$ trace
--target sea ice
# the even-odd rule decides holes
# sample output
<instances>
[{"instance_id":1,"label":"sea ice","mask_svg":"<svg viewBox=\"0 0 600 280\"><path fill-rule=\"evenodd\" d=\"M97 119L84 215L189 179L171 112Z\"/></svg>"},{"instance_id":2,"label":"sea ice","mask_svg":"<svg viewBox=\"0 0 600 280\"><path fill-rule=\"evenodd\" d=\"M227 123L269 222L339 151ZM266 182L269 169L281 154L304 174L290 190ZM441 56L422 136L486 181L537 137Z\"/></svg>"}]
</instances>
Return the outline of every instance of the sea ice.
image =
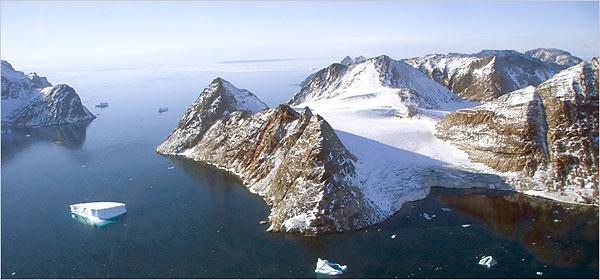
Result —
<instances>
[{"instance_id":1,"label":"sea ice","mask_svg":"<svg viewBox=\"0 0 600 280\"><path fill-rule=\"evenodd\" d=\"M426 213L423 213L422 215L425 219L430 220L433 218Z\"/></svg>"},{"instance_id":2,"label":"sea ice","mask_svg":"<svg viewBox=\"0 0 600 280\"><path fill-rule=\"evenodd\" d=\"M347 265L342 265L318 258L318 260L316 266L315 273L327 275L340 275L344 273L347 269Z\"/></svg>"},{"instance_id":3,"label":"sea ice","mask_svg":"<svg viewBox=\"0 0 600 280\"><path fill-rule=\"evenodd\" d=\"M449 208L441 208L441 210L447 212L451 211L451 209Z\"/></svg>"},{"instance_id":4,"label":"sea ice","mask_svg":"<svg viewBox=\"0 0 600 280\"><path fill-rule=\"evenodd\" d=\"M463 224L462 227L465 228L472 226L469 224Z\"/></svg>"},{"instance_id":5,"label":"sea ice","mask_svg":"<svg viewBox=\"0 0 600 280\"><path fill-rule=\"evenodd\" d=\"M496 261L492 256L484 256L479 262L480 265L485 266L488 268L490 268L498 263Z\"/></svg>"}]
</instances>

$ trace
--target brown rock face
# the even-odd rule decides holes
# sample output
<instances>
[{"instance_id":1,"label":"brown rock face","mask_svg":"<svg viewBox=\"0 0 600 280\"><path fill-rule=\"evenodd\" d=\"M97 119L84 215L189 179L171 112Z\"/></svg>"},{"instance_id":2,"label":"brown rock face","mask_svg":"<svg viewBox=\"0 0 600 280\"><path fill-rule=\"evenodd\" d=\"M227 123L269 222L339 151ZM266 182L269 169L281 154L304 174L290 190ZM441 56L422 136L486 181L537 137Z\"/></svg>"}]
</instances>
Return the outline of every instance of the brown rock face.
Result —
<instances>
[{"instance_id":1,"label":"brown rock face","mask_svg":"<svg viewBox=\"0 0 600 280\"><path fill-rule=\"evenodd\" d=\"M297 232L309 234L350 230L366 226L378 219L378 211L364 199L362 190L354 183L356 175L354 163L356 159L344 146L328 123L318 115L313 115L307 107L301 114L287 106L281 105L277 108L263 110L255 114L248 111L237 110L213 120L212 114L204 120L200 114L190 120L182 121L178 127L165 142L158 147L157 151L164 154L182 154L191 159L211 164L236 174L252 192L258 193L271 207L269 218L271 224L269 230ZM205 111L209 109L200 102L195 102L188 111ZM230 107L225 106L224 111L232 111ZM183 124L194 124L193 129ZM207 129L194 129L200 127Z\"/></svg>"},{"instance_id":2,"label":"brown rock face","mask_svg":"<svg viewBox=\"0 0 600 280\"><path fill-rule=\"evenodd\" d=\"M577 65L563 71L536 87L530 87L512 92L477 107L455 111L447 115L437 126L437 137L450 141L469 154L470 159L483 163L499 171L522 171L527 175L535 178L536 184L532 186L515 186L521 189L527 189L543 187L546 191L563 192L570 189L579 195L579 202L598 202L598 58L591 61Z\"/></svg>"},{"instance_id":3,"label":"brown rock face","mask_svg":"<svg viewBox=\"0 0 600 280\"><path fill-rule=\"evenodd\" d=\"M540 60L515 51L505 50L485 50L475 54L461 54L451 53L446 55L442 54L435 54L407 59L404 61L414 67L463 98L469 100L486 102L512 91L532 85L535 87L559 71L554 64L545 63Z\"/></svg>"},{"instance_id":4,"label":"brown rock face","mask_svg":"<svg viewBox=\"0 0 600 280\"><path fill-rule=\"evenodd\" d=\"M599 67L598 58L594 58L591 62L583 63L568 69L558 74L554 78L539 86L537 90L543 100L546 115L548 147L553 171L553 187L558 190L566 186L572 185L581 188L592 186L595 188L597 197L598 181L598 112L599 104L598 85Z\"/></svg>"}]
</instances>

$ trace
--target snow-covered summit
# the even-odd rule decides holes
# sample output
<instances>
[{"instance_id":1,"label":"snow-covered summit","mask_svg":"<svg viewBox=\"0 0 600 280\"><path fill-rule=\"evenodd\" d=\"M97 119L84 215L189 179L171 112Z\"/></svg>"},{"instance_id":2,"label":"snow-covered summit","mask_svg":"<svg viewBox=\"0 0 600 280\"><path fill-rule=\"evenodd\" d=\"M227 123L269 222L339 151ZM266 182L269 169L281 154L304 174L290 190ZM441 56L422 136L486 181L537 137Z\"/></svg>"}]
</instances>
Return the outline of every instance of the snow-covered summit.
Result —
<instances>
[{"instance_id":1,"label":"snow-covered summit","mask_svg":"<svg viewBox=\"0 0 600 280\"><path fill-rule=\"evenodd\" d=\"M2 123L7 125L16 126L29 126L65 124L94 119L94 115L90 113L88 109L83 106L79 97L72 88L66 85L62 85L52 86L45 77L38 76L35 72L27 75L20 71L16 71L7 61L2 61L1 72Z\"/></svg>"},{"instance_id":2,"label":"snow-covered summit","mask_svg":"<svg viewBox=\"0 0 600 280\"><path fill-rule=\"evenodd\" d=\"M560 49L552 48L538 48L526 51L525 54L545 62L557 65L560 69L564 69L578 64L584 61L578 57L574 56L570 53L566 51Z\"/></svg>"},{"instance_id":3,"label":"snow-covered summit","mask_svg":"<svg viewBox=\"0 0 600 280\"><path fill-rule=\"evenodd\" d=\"M442 54L433 54L403 60L454 92L461 97L469 100L486 102L511 91L526 87L530 85L536 86L556 73L559 69L540 60L513 50L485 50L474 54L460 54L456 53Z\"/></svg>"},{"instance_id":4,"label":"snow-covered summit","mask_svg":"<svg viewBox=\"0 0 600 280\"><path fill-rule=\"evenodd\" d=\"M231 109L247 111L255 113L263 109L268 108L268 106L246 89L240 89L236 87L227 81L219 77L218 77L209 85L208 90L209 92L212 91L223 95L231 98L234 103L230 104L232 106Z\"/></svg>"},{"instance_id":5,"label":"snow-covered summit","mask_svg":"<svg viewBox=\"0 0 600 280\"><path fill-rule=\"evenodd\" d=\"M390 57L383 55L374 58L368 59L361 63L346 65L335 63L321 70L314 75L288 103L293 106L302 107L307 106L321 110L386 110L393 114L405 115L409 111L419 108L424 109L451 110L469 105L451 92L425 75L404 62L391 59Z\"/></svg>"},{"instance_id":6,"label":"snow-covered summit","mask_svg":"<svg viewBox=\"0 0 600 280\"><path fill-rule=\"evenodd\" d=\"M269 107L247 90L238 88L220 77L213 80L208 87L204 89L197 99L185 112L177 127L163 144L159 148L163 150L181 150L191 145L195 145L199 140L215 121L236 111L240 111L251 114L256 113L261 110Z\"/></svg>"}]
</instances>

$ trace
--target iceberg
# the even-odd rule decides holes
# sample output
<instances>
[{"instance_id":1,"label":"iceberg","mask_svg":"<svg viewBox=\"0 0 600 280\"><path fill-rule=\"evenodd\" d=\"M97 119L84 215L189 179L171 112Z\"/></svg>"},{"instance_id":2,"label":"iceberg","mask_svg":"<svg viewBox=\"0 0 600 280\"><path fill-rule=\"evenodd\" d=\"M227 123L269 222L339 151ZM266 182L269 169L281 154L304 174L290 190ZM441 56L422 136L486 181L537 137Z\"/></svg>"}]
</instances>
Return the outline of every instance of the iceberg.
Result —
<instances>
[{"instance_id":1,"label":"iceberg","mask_svg":"<svg viewBox=\"0 0 600 280\"><path fill-rule=\"evenodd\" d=\"M342 265L318 258L318 260L316 266L315 273L327 275L340 275L344 273L347 269L347 265Z\"/></svg>"},{"instance_id":2,"label":"iceberg","mask_svg":"<svg viewBox=\"0 0 600 280\"><path fill-rule=\"evenodd\" d=\"M97 104L95 104L95 107L101 108L105 108L108 107L108 102L101 102Z\"/></svg>"},{"instance_id":3,"label":"iceberg","mask_svg":"<svg viewBox=\"0 0 600 280\"><path fill-rule=\"evenodd\" d=\"M490 268L498 263L496 261L492 256L484 256L479 262L480 265L485 266L488 268Z\"/></svg>"},{"instance_id":4,"label":"iceberg","mask_svg":"<svg viewBox=\"0 0 600 280\"><path fill-rule=\"evenodd\" d=\"M83 203L70 205L70 209L72 213L78 216L86 219L88 224L105 224L106 221L121 215L127 211L124 203L114 202L93 202L89 203Z\"/></svg>"}]
</instances>

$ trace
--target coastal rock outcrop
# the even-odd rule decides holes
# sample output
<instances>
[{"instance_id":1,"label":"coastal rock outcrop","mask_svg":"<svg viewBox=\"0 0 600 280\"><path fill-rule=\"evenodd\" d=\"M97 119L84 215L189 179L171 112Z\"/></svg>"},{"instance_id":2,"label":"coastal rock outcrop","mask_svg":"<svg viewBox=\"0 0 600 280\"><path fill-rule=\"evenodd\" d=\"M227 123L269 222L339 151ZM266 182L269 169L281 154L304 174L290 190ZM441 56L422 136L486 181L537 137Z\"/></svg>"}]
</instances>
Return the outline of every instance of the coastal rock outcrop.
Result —
<instances>
[{"instance_id":1,"label":"coastal rock outcrop","mask_svg":"<svg viewBox=\"0 0 600 280\"><path fill-rule=\"evenodd\" d=\"M535 192L547 192L559 199L564 196L571 196L565 200L598 204L598 86L599 66L598 57L562 71L536 87L528 87L507 94L480 106L456 111L448 114L437 125L437 136L454 144L469 154L471 160L483 163L497 170L504 172L512 171L525 174L531 180L516 180L512 183L517 189Z\"/></svg>"},{"instance_id":2,"label":"coastal rock outcrop","mask_svg":"<svg viewBox=\"0 0 600 280\"><path fill-rule=\"evenodd\" d=\"M91 120L95 117L86 107L82 105L81 101L74 89L64 84L53 86L49 83L45 77L41 77L34 73L26 75L22 72L14 70L12 66L6 61L2 61L1 75L2 121L3 125L16 126L29 126L56 125L67 124Z\"/></svg>"},{"instance_id":3,"label":"coastal rock outcrop","mask_svg":"<svg viewBox=\"0 0 600 280\"><path fill-rule=\"evenodd\" d=\"M343 231L361 228L381 219L377 208L363 198L363 191L356 181L355 158L345 147L327 122L307 108L300 114L284 104L270 110L255 96L247 91L238 89L223 79L217 78L200 95L197 101L189 107L174 132L155 150L162 154L184 156L191 159L211 164L236 174L251 191L261 196L271 208L269 219L271 231L284 231L308 234Z\"/></svg>"}]
</instances>

